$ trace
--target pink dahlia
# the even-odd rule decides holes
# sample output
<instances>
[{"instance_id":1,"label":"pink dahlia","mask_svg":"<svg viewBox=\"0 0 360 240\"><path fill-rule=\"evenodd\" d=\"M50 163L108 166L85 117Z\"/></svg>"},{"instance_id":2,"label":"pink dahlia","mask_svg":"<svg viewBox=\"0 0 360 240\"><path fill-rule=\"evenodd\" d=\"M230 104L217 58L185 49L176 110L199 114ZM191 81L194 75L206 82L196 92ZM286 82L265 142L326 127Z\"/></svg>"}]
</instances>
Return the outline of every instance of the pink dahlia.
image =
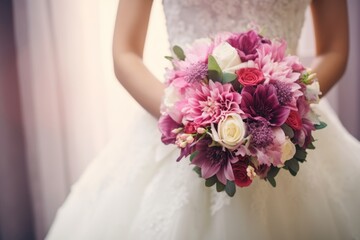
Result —
<instances>
[{"instance_id":1,"label":"pink dahlia","mask_svg":"<svg viewBox=\"0 0 360 240\"><path fill-rule=\"evenodd\" d=\"M186 102L182 110L184 116L188 121L192 121L199 126L204 126L219 122L220 118L226 114L235 113L242 114L239 104L241 103L241 95L233 90L232 84L222 84L218 82L214 82L210 80L208 86L204 83L194 84L194 88L189 89Z\"/></svg>"}]
</instances>

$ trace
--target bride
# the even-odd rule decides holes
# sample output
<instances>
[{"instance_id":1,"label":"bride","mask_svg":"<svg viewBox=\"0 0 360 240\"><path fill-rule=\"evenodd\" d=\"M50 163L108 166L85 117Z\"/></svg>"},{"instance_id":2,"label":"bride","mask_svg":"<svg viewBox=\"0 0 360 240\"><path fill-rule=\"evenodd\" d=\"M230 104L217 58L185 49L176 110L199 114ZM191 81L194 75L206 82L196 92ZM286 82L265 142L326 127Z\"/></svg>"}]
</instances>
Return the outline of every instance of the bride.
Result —
<instances>
[{"instance_id":1,"label":"bride","mask_svg":"<svg viewBox=\"0 0 360 240\"><path fill-rule=\"evenodd\" d=\"M150 114L137 116L133 123L131 136L122 137L113 142L95 159L75 185L65 203L59 210L46 239L50 239L206 239L360 239L360 191L358 187L360 180L360 144L343 127L325 99L321 100L318 110L328 127L315 133L316 150L309 152L308 160L295 178L283 170L277 178L278 187L273 188L264 181L255 181L251 187L242 189L232 198L204 186L203 180L197 177L186 159L175 163L178 151L172 147L166 147L161 143L156 121L160 114L159 109L164 87L141 62L152 0L121 0L118 9L114 38L114 60L116 75L123 86ZM250 22L261 26L268 38L284 38L288 43L289 51L294 54L303 23L305 9L310 3L313 14L317 53L314 69L317 73L324 96L338 80L345 70L348 53L348 35L347 8L345 0L233 0L163 0L170 43L183 45L199 38L223 31L243 32Z\"/></svg>"}]
</instances>

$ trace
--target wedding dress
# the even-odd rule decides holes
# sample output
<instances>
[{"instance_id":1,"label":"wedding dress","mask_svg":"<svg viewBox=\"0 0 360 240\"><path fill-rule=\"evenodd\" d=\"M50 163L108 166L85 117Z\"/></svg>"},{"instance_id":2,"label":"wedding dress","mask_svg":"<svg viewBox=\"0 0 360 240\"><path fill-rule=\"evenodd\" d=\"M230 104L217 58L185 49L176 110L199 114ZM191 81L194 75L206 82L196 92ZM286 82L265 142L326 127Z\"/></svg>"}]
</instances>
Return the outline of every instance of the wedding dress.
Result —
<instances>
[{"instance_id":1,"label":"wedding dress","mask_svg":"<svg viewBox=\"0 0 360 240\"><path fill-rule=\"evenodd\" d=\"M218 193L212 188L204 187L204 180L199 178L190 165L188 159L183 159L180 163L175 161L179 153L173 146L164 146L161 142L156 120L147 114L141 112L133 123L131 136L120 136L112 141L90 165L76 184L72 187L70 195L60 209L47 237L48 240L63 239L167 239L315 239L360 239L360 144L344 128L326 100L321 100L317 110L329 127L314 133L316 150L309 151L308 159L301 167L298 176L294 177L282 170L277 177L277 188L272 188L270 184L261 180L254 181L250 188L238 188L235 197L231 198L224 193ZM220 31L243 31L250 24L260 25L264 30L264 35L270 38L277 37L286 39L291 52L295 52L303 23L305 10L310 0L163 0L170 44L184 45L197 38L207 36Z\"/></svg>"}]
</instances>

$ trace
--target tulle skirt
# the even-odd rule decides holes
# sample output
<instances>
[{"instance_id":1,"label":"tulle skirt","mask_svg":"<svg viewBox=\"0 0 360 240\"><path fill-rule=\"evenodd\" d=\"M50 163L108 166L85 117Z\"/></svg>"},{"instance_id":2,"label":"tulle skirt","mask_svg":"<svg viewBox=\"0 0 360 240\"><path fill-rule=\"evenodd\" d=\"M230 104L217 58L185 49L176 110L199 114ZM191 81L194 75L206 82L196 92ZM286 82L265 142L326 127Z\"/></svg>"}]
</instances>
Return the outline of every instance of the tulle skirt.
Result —
<instances>
[{"instance_id":1,"label":"tulle skirt","mask_svg":"<svg viewBox=\"0 0 360 240\"><path fill-rule=\"evenodd\" d=\"M238 188L235 196L231 198L224 193L218 193L212 188L205 187L203 182L192 169L188 159L184 159L180 162L175 161L179 153L173 146L164 146L161 142L156 120L146 113L140 113L126 138L123 133L119 134L119 138L113 139L90 165L82 176L72 188L70 194L58 213L47 237L48 240L81 239L164 239L168 240L177 239L304 239L360 239L360 143L345 130L326 100L322 100L316 110L321 114L321 119L328 124L327 128L314 132L316 150L309 150L307 162L303 163L297 176L293 177L286 171L281 171L277 177L277 187L273 188L270 184L262 180L255 180L249 188Z\"/></svg>"}]
</instances>

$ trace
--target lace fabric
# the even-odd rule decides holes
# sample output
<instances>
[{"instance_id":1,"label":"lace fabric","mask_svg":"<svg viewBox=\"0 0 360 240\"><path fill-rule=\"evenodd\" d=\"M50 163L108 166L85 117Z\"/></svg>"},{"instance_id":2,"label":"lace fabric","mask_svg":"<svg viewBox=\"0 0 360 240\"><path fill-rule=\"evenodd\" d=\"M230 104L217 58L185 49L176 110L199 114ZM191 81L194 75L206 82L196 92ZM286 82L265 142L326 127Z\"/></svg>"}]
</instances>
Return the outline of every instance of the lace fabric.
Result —
<instances>
[{"instance_id":1,"label":"lace fabric","mask_svg":"<svg viewBox=\"0 0 360 240\"><path fill-rule=\"evenodd\" d=\"M286 40L291 53L295 53L304 20L305 10L310 0L181 0L163 0L169 39L170 44L184 45L198 38L210 36L220 32L228 31L235 32L239 32L247 30L250 25L256 25L261 28L263 35L269 38L280 38Z\"/></svg>"}]
</instances>

